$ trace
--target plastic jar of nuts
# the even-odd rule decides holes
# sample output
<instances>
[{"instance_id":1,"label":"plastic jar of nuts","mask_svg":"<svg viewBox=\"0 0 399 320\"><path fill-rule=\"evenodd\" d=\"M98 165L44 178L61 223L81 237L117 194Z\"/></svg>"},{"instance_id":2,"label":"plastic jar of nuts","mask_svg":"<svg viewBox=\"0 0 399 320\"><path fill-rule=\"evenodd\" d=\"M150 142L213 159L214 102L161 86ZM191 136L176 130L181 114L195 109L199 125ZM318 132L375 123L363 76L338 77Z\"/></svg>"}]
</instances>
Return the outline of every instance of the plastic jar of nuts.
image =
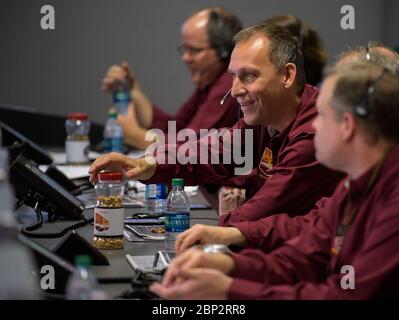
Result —
<instances>
[{"instance_id":1,"label":"plastic jar of nuts","mask_svg":"<svg viewBox=\"0 0 399 320\"><path fill-rule=\"evenodd\" d=\"M65 142L65 146L66 156L67 163L74 164L78 164L87 163L89 160L89 138L90 122L86 113L75 112L69 114L66 120L65 125L67 133L67 137Z\"/></svg>"},{"instance_id":2,"label":"plastic jar of nuts","mask_svg":"<svg viewBox=\"0 0 399 320\"><path fill-rule=\"evenodd\" d=\"M124 210L122 201L124 190L123 177L121 172L103 172L98 174L98 181L95 186L96 198L96 205L94 209L94 237L93 242L94 246L100 249L122 249L124 245L123 231L124 229Z\"/></svg>"}]
</instances>

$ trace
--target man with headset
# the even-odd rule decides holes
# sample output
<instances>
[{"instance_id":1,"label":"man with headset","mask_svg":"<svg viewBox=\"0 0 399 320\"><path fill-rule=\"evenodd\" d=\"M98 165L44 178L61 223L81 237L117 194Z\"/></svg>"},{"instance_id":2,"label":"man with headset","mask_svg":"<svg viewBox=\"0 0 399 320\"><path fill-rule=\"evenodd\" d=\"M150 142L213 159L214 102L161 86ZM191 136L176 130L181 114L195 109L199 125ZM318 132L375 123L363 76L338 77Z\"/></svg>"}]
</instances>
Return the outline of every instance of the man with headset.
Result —
<instances>
[{"instance_id":1,"label":"man with headset","mask_svg":"<svg viewBox=\"0 0 399 320\"><path fill-rule=\"evenodd\" d=\"M191 80L196 88L192 95L179 109L176 115L170 115L151 103L130 71L126 62L110 67L102 83L102 89L107 91L112 90L113 84L126 78L130 82L134 104L130 105L127 116L119 116L117 121L122 125L126 142L140 149L145 149L152 141L145 141L146 129L155 128L168 132L168 121L176 121L176 130L187 128L193 129L198 135L200 129L231 127L237 120L238 105L234 99L228 98L223 105L219 103L231 87L231 77L226 71L233 46L233 37L241 28L241 23L237 17L221 8L207 8L194 14L185 21L181 29L182 39L182 45L178 48L182 55L182 59L189 69Z\"/></svg>"},{"instance_id":2,"label":"man with headset","mask_svg":"<svg viewBox=\"0 0 399 320\"><path fill-rule=\"evenodd\" d=\"M221 181L235 175L238 163L224 163L226 152L251 145L253 152L245 161L251 161L252 173L259 176L257 190L254 196L237 209L221 217L220 224L225 226L235 222L235 226L240 223L243 229L248 221L255 221L264 217L283 212L293 216L307 213L321 197L330 195L343 175L332 171L323 166L315 159L313 142L314 130L311 125L313 119L317 114L315 107L315 101L318 94L318 88L305 84L302 58L297 43L288 31L281 27L269 23L254 26L243 30L235 36L235 45L228 70L233 76L231 95L240 103L244 117L222 135L220 140L223 146L219 148L216 157L212 153L214 144L210 143L206 137L196 142L198 153L193 156L201 158L202 149L209 153L207 159L219 158L217 163L201 163L200 158L197 164L163 163L154 158L134 159L119 154L113 153L99 157L93 164L90 170L93 179L100 170L111 166L123 167L127 177L146 180L145 183L168 182L174 177L183 177L187 186ZM244 138L224 144L223 137L236 131L244 137L246 130L253 131L253 140L246 142ZM165 154L165 159L174 158L173 149L166 145L164 150L157 150L156 158Z\"/></svg>"},{"instance_id":3,"label":"man with headset","mask_svg":"<svg viewBox=\"0 0 399 320\"><path fill-rule=\"evenodd\" d=\"M162 284L154 284L150 290L164 298L177 299L345 299L397 298L399 291L399 254L397 248L399 240L399 166L397 160L399 156L399 78L397 74L370 61L359 61L340 65L331 72L324 82L317 103L319 114L313 123L316 130L315 138L316 158L330 168L344 172L349 175L337 188L332 197L327 200L316 215L299 236L288 241L282 246L268 254L258 250L248 249L235 254L220 246L209 246L205 250L191 249L176 258L169 267Z\"/></svg>"}]
</instances>

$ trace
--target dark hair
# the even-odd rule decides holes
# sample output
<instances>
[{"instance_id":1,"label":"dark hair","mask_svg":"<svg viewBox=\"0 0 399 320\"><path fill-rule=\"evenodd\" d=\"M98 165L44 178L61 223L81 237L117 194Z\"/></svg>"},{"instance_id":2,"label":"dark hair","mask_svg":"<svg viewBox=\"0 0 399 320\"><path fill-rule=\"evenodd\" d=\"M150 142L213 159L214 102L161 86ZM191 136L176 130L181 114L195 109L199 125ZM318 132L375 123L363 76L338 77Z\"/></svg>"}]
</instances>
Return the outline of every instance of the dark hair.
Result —
<instances>
[{"instance_id":1,"label":"dark hair","mask_svg":"<svg viewBox=\"0 0 399 320\"><path fill-rule=\"evenodd\" d=\"M343 112L349 112L353 113L363 127L367 135L374 141L381 137L389 141L395 142L399 141L399 76L390 70L372 61L355 61L339 65L332 69L329 76L337 76L337 78L331 102L332 107L337 111L337 116L340 117ZM359 106L367 111L366 116L358 113Z\"/></svg>"},{"instance_id":2,"label":"dark hair","mask_svg":"<svg viewBox=\"0 0 399 320\"><path fill-rule=\"evenodd\" d=\"M246 41L259 33L269 39L270 43L269 52L268 50L269 59L279 72L283 72L287 63L291 63L295 64L297 71L296 79L299 90L302 90L305 83L305 76L303 59L297 39L291 35L287 29L272 23L263 23L247 28L239 32L234 38L235 43L238 44Z\"/></svg>"},{"instance_id":3,"label":"dark hair","mask_svg":"<svg viewBox=\"0 0 399 320\"><path fill-rule=\"evenodd\" d=\"M321 82L323 75L323 68L325 67L327 60L327 54L324 48L323 43L318 33L307 23L292 15L281 15L279 16L274 16L264 21L265 22L273 23L287 29L292 35L298 38L299 45L302 51L306 78L306 82L312 85L317 85Z\"/></svg>"},{"instance_id":4,"label":"dark hair","mask_svg":"<svg viewBox=\"0 0 399 320\"><path fill-rule=\"evenodd\" d=\"M239 19L234 15L222 8L209 8L209 16L207 26L208 41L209 41L211 47L213 47L217 52L218 58L227 64L230 59L231 54L234 47L233 37L237 33L242 29L242 25Z\"/></svg>"}]
</instances>

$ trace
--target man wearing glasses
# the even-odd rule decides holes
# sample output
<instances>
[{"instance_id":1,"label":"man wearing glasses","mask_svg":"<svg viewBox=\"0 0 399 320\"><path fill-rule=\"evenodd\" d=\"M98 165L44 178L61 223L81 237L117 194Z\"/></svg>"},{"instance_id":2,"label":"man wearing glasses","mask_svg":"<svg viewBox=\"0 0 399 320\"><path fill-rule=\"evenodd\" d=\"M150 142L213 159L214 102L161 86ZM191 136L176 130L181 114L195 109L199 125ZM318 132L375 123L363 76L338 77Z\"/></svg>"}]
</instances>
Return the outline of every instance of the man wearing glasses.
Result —
<instances>
[{"instance_id":1,"label":"man wearing glasses","mask_svg":"<svg viewBox=\"0 0 399 320\"><path fill-rule=\"evenodd\" d=\"M207 8L196 13L187 19L182 26L181 30L182 40L182 45L178 48L182 56L182 60L188 67L191 80L196 89L186 102L181 106L176 115L169 115L153 104L143 91L129 69L127 63L111 66L102 82L102 89L109 92L115 83L124 79L129 80L132 90L132 95L134 104L129 107L128 115L118 117L118 121L122 125L126 142L140 149L145 149L151 142L145 140L146 129L155 128L160 129L166 133L168 129L168 121L176 121L176 131L186 128L192 129L198 134L200 129L231 127L237 120L238 105L235 99L227 98L223 104L219 103L231 87L232 77L226 72L233 46L233 37L241 28L241 23L237 17L221 8Z\"/></svg>"}]
</instances>

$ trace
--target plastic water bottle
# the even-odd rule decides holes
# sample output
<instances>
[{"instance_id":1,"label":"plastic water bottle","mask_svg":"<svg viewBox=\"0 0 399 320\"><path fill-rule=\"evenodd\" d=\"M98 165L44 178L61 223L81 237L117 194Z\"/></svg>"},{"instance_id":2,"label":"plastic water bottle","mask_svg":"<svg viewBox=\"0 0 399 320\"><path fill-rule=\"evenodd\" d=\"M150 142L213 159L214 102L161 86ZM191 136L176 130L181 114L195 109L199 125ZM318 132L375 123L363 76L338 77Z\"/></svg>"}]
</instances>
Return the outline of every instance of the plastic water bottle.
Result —
<instances>
[{"instance_id":1,"label":"plastic water bottle","mask_svg":"<svg viewBox=\"0 0 399 320\"><path fill-rule=\"evenodd\" d=\"M166 209L167 189L167 188L166 184L162 183L159 183L155 184L150 184L146 185L145 194L145 208L147 213L164 213Z\"/></svg>"},{"instance_id":2,"label":"plastic water bottle","mask_svg":"<svg viewBox=\"0 0 399 320\"><path fill-rule=\"evenodd\" d=\"M162 183L158 183L156 186L156 196L155 211L158 213L165 213L166 209L166 204L168 193L168 188L166 184Z\"/></svg>"},{"instance_id":3,"label":"plastic water bottle","mask_svg":"<svg viewBox=\"0 0 399 320\"><path fill-rule=\"evenodd\" d=\"M123 129L116 120L117 116L117 112L112 108L108 113L108 118L105 125L104 132L104 152L118 152L123 153Z\"/></svg>"},{"instance_id":4,"label":"plastic water bottle","mask_svg":"<svg viewBox=\"0 0 399 320\"><path fill-rule=\"evenodd\" d=\"M184 190L184 183L183 179L172 179L172 189L168 196L166 203L165 228L165 251L175 252L175 242L178 235L186 230L190 227L190 205L189 200Z\"/></svg>"},{"instance_id":5,"label":"plastic water bottle","mask_svg":"<svg viewBox=\"0 0 399 320\"><path fill-rule=\"evenodd\" d=\"M128 106L131 100L131 96L129 80L125 79L121 81L119 81L114 85L113 94L112 92L113 98L113 103L117 111L117 113L122 114L127 114L127 112Z\"/></svg>"},{"instance_id":6,"label":"plastic water bottle","mask_svg":"<svg viewBox=\"0 0 399 320\"><path fill-rule=\"evenodd\" d=\"M0 260L0 300L11 299L33 299L37 298L39 291L39 287L34 281L31 271L35 270L33 258L31 254L24 245L17 240L17 233L16 222L14 218L13 206L14 198L11 186L8 180L8 152L0 147L0 253L1 251Z\"/></svg>"},{"instance_id":7,"label":"plastic water bottle","mask_svg":"<svg viewBox=\"0 0 399 320\"><path fill-rule=\"evenodd\" d=\"M91 260L90 256L84 255L79 255L75 257L75 264L76 268L74 273L69 277L66 288L66 298L69 300L93 300L101 297L100 292L97 287L97 281L95 277L92 273L90 269L91 264Z\"/></svg>"}]
</instances>

